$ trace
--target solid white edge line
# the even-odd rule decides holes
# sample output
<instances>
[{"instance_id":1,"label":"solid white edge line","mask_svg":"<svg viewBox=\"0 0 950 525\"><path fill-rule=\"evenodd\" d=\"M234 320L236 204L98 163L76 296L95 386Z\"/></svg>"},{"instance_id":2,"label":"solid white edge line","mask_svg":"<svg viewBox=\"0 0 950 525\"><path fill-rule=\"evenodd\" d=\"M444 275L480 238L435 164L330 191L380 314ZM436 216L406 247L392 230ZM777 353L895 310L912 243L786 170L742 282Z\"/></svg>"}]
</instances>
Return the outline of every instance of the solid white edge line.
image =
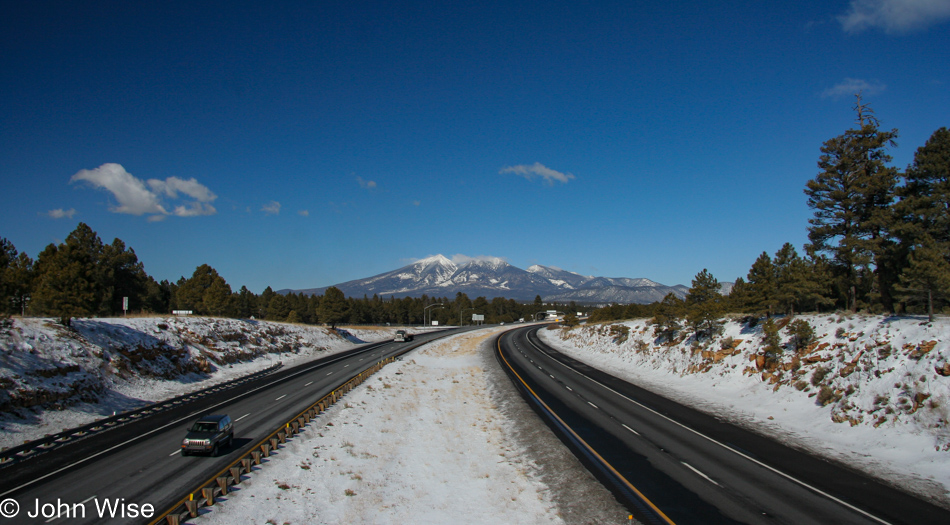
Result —
<instances>
[{"instance_id":1,"label":"solid white edge line","mask_svg":"<svg viewBox=\"0 0 950 525\"><path fill-rule=\"evenodd\" d=\"M621 423L622 426L629 431L638 436L640 436L640 434L636 431L625 424Z\"/></svg>"},{"instance_id":2,"label":"solid white edge line","mask_svg":"<svg viewBox=\"0 0 950 525\"><path fill-rule=\"evenodd\" d=\"M713 484L722 487L718 483L713 480L708 476L694 467L689 464L685 462L681 461L681 463L695 473L708 481Z\"/></svg>"},{"instance_id":3,"label":"solid white edge line","mask_svg":"<svg viewBox=\"0 0 950 525\"><path fill-rule=\"evenodd\" d=\"M526 337L529 343L539 352L547 356L553 361L635 405L680 427L762 467L822 496L877 522L886 525L893 525L893 524L865 511L790 475L745 454L662 414L642 404L607 386L566 364L554 358Z\"/></svg>"},{"instance_id":4,"label":"solid white edge line","mask_svg":"<svg viewBox=\"0 0 950 525\"><path fill-rule=\"evenodd\" d=\"M347 358L352 356L342 356L337 359L300 371L289 377L260 386L251 390L245 391L236 396L222 402L199 411L193 412L188 415L171 422L165 425L143 433L133 438L91 455L39 477L28 481L1 494L0 498L5 496L69 469L135 441L174 425L192 418L196 415L206 412L227 404L231 402L238 397L243 397L255 392L269 387L280 382L288 380L300 375L314 371L314 369L322 367Z\"/></svg>"}]
</instances>

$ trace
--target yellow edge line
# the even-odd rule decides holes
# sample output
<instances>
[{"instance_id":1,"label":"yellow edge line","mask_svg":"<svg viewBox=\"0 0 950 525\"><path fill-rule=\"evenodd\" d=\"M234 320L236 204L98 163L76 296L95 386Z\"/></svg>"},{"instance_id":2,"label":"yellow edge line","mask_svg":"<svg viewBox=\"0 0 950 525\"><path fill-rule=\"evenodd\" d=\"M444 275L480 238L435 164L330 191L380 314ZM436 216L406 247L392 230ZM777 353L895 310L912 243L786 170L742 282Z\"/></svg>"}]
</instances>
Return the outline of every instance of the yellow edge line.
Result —
<instances>
[{"instance_id":1,"label":"yellow edge line","mask_svg":"<svg viewBox=\"0 0 950 525\"><path fill-rule=\"evenodd\" d=\"M197 489L190 492L189 496L183 498L150 522L149 525L156 525L173 511L189 500L192 495L199 491L207 485L211 485L222 474L229 473L229 470L248 456L243 456L232 463L204 482L198 485ZM267 442L294 421L330 397L337 391L363 374L360 373L331 391L331 392L320 399L294 417L290 419L281 427L249 449L248 454L260 447ZM390 358L386 358L376 364L384 364Z\"/></svg>"},{"instance_id":2,"label":"yellow edge line","mask_svg":"<svg viewBox=\"0 0 950 525\"><path fill-rule=\"evenodd\" d=\"M501 335L497 340L498 351L499 355L511 371L531 394L545 409L550 414L560 422L574 437L578 441L632 491L664 520L671 525L676 524L623 476L595 450L587 443L542 400L521 377L505 357L501 349Z\"/></svg>"}]
</instances>

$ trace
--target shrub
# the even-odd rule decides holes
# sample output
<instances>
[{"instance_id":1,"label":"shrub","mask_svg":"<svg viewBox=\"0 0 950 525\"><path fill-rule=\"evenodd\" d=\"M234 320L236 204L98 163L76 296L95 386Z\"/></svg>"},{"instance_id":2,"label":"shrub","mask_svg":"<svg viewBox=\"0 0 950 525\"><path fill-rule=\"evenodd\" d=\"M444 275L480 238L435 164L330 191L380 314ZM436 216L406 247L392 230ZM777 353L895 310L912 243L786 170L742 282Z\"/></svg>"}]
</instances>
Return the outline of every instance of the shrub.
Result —
<instances>
[{"instance_id":1,"label":"shrub","mask_svg":"<svg viewBox=\"0 0 950 525\"><path fill-rule=\"evenodd\" d=\"M791 336L791 341L797 353L800 352L813 342L815 338L815 334L813 329L807 321L800 319L796 319L787 326L788 331Z\"/></svg>"},{"instance_id":2,"label":"shrub","mask_svg":"<svg viewBox=\"0 0 950 525\"><path fill-rule=\"evenodd\" d=\"M763 324L763 331L764 335L763 342L764 347L763 349L768 363L774 363L780 359L782 351L780 344L779 329L775 324L772 318L768 318Z\"/></svg>"},{"instance_id":3,"label":"shrub","mask_svg":"<svg viewBox=\"0 0 950 525\"><path fill-rule=\"evenodd\" d=\"M619 345L626 341L629 337L630 327L626 325L610 325L610 333L613 338L614 342Z\"/></svg>"},{"instance_id":4,"label":"shrub","mask_svg":"<svg viewBox=\"0 0 950 525\"><path fill-rule=\"evenodd\" d=\"M834 391L830 387L822 385L820 389L817 396L817 403L821 406L825 406L830 403L834 401Z\"/></svg>"},{"instance_id":5,"label":"shrub","mask_svg":"<svg viewBox=\"0 0 950 525\"><path fill-rule=\"evenodd\" d=\"M812 386L817 386L822 383L825 377L826 377L830 370L829 368L819 366L812 375L810 382Z\"/></svg>"}]
</instances>

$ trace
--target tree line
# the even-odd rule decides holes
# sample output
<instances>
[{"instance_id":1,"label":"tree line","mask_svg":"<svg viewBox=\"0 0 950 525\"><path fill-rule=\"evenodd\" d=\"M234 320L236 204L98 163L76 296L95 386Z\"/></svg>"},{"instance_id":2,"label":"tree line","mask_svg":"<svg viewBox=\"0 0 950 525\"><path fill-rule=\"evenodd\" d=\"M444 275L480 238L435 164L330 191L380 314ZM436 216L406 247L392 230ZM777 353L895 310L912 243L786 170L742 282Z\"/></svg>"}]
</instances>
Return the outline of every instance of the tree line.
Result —
<instances>
[{"instance_id":1,"label":"tree line","mask_svg":"<svg viewBox=\"0 0 950 525\"><path fill-rule=\"evenodd\" d=\"M127 311L138 313L169 314L177 310L191 311L196 315L268 320L309 324L420 324L430 320L446 326L470 321L472 313L484 315L487 323L513 322L545 310L577 311L577 305L545 304L538 296L533 303L522 303L511 299L478 297L473 300L463 293L457 293L454 298L417 297L389 298L374 297L348 298L337 288L331 287L321 296L292 293L280 294L268 287L258 296L243 286L235 292L222 276L208 264L199 265L189 278L181 277L177 282L157 281L147 273L133 250L118 238L106 245L87 224L80 223L62 244L49 244L33 261L27 254L18 252L13 243L0 237L0 315L26 315L55 317L68 327L73 318L94 316L105 317L121 315L125 311L123 301L127 297Z\"/></svg>"},{"instance_id":2,"label":"tree line","mask_svg":"<svg viewBox=\"0 0 950 525\"><path fill-rule=\"evenodd\" d=\"M727 297L719 294L719 283L705 269L696 276L684 301L671 294L653 305L612 305L592 312L591 321L605 321L638 317L651 317L663 333L673 333L683 321L700 334L710 329L709 320L727 312L759 314L767 318L780 313L791 315L804 311L841 310L880 313L927 313L931 320L935 312L950 310L950 130L940 127L915 153L913 162L902 172L891 165L887 147L894 146L899 131L881 129L878 119L857 95L855 126L822 144L817 176L807 182L805 191L809 208L813 211L803 256L788 242L773 255L763 252L753 263L745 278L739 277Z\"/></svg>"},{"instance_id":3,"label":"tree line","mask_svg":"<svg viewBox=\"0 0 950 525\"><path fill-rule=\"evenodd\" d=\"M685 300L671 295L652 305L611 305L592 312L591 321L650 316L667 331L685 322L699 332L711 331L714 319L726 312L772 314L830 310L932 314L950 307L950 130L940 127L915 153L913 162L902 172L891 165L887 147L894 146L899 131L882 129L872 110L857 97L855 126L822 144L817 176L807 182L805 192L809 208L813 210L803 255L789 242L772 255L765 251L754 261L745 278L738 278L728 296L721 295L719 282L704 269L694 279ZM243 287L237 292L209 265L200 265L190 278L158 282L147 274L133 251L118 239L105 245L91 228L81 222L62 244L46 246L35 261L0 237L0 314L57 316L67 325L72 317L117 315L123 311L122 299L128 297L130 311L166 314L174 310L192 310L195 314L309 323L418 324L427 318L451 325L466 314L480 313L488 323L512 322L547 309L576 313L577 305L544 305L539 296L530 305L503 298L470 300L464 293L452 298L348 298L332 287L321 297L276 293L269 287L259 296Z\"/></svg>"}]
</instances>

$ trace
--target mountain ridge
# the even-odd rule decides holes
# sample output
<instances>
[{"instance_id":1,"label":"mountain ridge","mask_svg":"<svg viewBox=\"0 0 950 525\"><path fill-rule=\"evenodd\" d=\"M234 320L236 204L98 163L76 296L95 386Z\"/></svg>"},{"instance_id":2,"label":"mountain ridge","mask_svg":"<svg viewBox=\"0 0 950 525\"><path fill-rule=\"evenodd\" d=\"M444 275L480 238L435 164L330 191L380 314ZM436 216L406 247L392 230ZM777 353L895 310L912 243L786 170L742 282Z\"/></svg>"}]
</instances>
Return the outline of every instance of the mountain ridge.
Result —
<instances>
[{"instance_id":1,"label":"mountain ridge","mask_svg":"<svg viewBox=\"0 0 950 525\"><path fill-rule=\"evenodd\" d=\"M533 265L526 270L517 267L498 257L467 258L463 263L457 263L439 254L424 258L403 267L366 278L330 285L341 290L346 296L358 298L375 295L382 297L417 297L423 295L434 297L450 297L462 292L472 298L482 296L488 298L503 297L507 299L530 301L539 295L544 301L595 303L633 303L646 304L661 300L670 292L682 299L689 288L683 285L667 286L645 278L639 278L586 276L551 266ZM308 295L322 295L330 286L315 288L277 290L280 294L294 293Z\"/></svg>"}]
</instances>

